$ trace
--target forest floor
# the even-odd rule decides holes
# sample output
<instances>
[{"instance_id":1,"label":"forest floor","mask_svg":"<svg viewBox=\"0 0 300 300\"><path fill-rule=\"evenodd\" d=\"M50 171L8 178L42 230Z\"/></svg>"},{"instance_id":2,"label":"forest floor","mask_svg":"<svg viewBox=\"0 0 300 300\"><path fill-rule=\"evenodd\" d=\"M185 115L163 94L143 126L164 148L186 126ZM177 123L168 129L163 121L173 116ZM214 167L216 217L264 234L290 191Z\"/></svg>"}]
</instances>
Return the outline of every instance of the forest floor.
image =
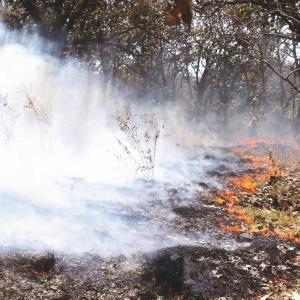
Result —
<instances>
[{"instance_id":1,"label":"forest floor","mask_svg":"<svg viewBox=\"0 0 300 300\"><path fill-rule=\"evenodd\" d=\"M176 189L170 190L170 198L174 204L173 209L177 216L176 221L177 226L182 232L197 230L199 224L209 232L214 230L216 239L220 242L192 245L182 245L158 250L151 253L138 253L129 258L124 256L105 258L90 254L80 256L55 254L34 254L30 252L1 253L0 258L0 299L106 299L149 300L176 299L262 299L299 299L300 295L300 168L298 168L298 150L282 148L274 144L267 149L265 144L257 142L253 145L247 142L238 147L225 149L235 154L243 168L240 173L233 172L222 165L211 175L222 179L226 183L223 190L217 190L204 182L198 182L204 192L198 195L201 205L192 207L181 205L180 196Z\"/></svg>"}]
</instances>

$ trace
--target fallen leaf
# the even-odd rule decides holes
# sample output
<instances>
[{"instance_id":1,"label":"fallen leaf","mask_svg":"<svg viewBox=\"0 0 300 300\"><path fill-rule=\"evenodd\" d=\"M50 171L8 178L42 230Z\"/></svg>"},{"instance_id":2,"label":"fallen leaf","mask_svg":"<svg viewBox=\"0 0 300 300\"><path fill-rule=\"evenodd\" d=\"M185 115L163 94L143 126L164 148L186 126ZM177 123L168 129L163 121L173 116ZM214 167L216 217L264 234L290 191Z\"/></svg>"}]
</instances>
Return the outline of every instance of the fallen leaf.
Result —
<instances>
[{"instance_id":1,"label":"fallen leaf","mask_svg":"<svg viewBox=\"0 0 300 300\"><path fill-rule=\"evenodd\" d=\"M272 291L271 293L270 293L266 295L261 297L260 300L265 300L269 298L273 293Z\"/></svg>"}]
</instances>

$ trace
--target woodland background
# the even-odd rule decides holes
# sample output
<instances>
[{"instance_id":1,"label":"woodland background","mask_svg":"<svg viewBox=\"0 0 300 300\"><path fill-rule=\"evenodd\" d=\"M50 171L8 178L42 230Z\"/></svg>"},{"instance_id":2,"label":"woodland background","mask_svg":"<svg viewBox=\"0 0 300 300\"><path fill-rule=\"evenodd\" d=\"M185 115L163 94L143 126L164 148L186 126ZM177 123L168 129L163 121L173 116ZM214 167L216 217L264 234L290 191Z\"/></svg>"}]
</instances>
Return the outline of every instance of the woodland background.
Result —
<instances>
[{"instance_id":1,"label":"woodland background","mask_svg":"<svg viewBox=\"0 0 300 300\"><path fill-rule=\"evenodd\" d=\"M290 122L297 128L300 124L300 0L198 0L191 2L187 0L166 1L142 0L55 0L48 1L32 0L2 0L1 18L10 28L26 28L33 31L37 30L46 38L58 42L55 54L62 57L72 56L87 61L90 69L108 79L113 78L125 86L133 87L140 99L149 97L166 101L185 99L193 103L197 114L215 113L226 125L232 111L245 114L252 118L262 118L266 112L272 112L282 120Z\"/></svg>"}]
</instances>

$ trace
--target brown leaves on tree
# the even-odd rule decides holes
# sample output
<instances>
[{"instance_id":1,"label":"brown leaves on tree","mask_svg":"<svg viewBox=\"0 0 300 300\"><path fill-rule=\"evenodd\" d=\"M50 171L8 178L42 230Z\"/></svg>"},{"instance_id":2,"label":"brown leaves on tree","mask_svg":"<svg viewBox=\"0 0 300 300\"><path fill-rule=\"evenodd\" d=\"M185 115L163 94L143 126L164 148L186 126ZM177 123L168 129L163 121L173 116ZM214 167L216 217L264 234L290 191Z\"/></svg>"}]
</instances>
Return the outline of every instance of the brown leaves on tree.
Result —
<instances>
[{"instance_id":1,"label":"brown leaves on tree","mask_svg":"<svg viewBox=\"0 0 300 300\"><path fill-rule=\"evenodd\" d=\"M167 9L165 15L166 24L169 26L172 26L180 24L181 20L183 22L189 27L191 26L192 18L192 4L191 0L174 0L174 5L172 6L170 5Z\"/></svg>"},{"instance_id":2,"label":"brown leaves on tree","mask_svg":"<svg viewBox=\"0 0 300 300\"><path fill-rule=\"evenodd\" d=\"M176 9L175 11L174 9L170 11L167 10L165 13L165 21L168 26L173 26L177 25L181 23L181 13L180 11Z\"/></svg>"}]
</instances>

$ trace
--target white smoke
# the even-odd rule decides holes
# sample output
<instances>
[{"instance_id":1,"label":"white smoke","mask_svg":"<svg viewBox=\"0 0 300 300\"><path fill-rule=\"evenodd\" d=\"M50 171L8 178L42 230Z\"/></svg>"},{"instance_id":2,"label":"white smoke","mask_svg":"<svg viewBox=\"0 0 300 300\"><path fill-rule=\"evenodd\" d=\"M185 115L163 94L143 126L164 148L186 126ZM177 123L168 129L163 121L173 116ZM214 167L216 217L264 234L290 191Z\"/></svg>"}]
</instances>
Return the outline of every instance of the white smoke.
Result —
<instances>
[{"instance_id":1,"label":"white smoke","mask_svg":"<svg viewBox=\"0 0 300 300\"><path fill-rule=\"evenodd\" d=\"M88 251L106 255L113 255L133 253L137 251L148 251L160 247L189 241L174 233L167 224L171 222L174 216L168 203L165 185L171 181L175 184L189 182L196 172L198 178L214 163L193 158L187 162L187 155L183 147L176 145L186 140L198 141L200 136L188 131L182 131L183 126L178 126L181 121L171 113L166 117L163 112L158 113L163 122L167 123L165 131L159 141L155 173L158 183L147 189L134 172L134 167L119 161L116 156L120 150L116 141L123 136L112 115L118 110L128 104L117 91L102 83L99 77L91 73L81 64L80 68L74 61L58 59L46 53L52 46L39 38L23 32L11 32L1 25L0 30L0 205L0 242L3 247L10 248L48 249L57 251L82 253ZM171 108L166 106L163 111L176 112L175 106ZM194 157L204 154L193 150ZM170 128L178 133L170 137ZM162 110L161 108L152 108L152 112ZM145 110L137 106L136 111Z\"/></svg>"}]
</instances>

